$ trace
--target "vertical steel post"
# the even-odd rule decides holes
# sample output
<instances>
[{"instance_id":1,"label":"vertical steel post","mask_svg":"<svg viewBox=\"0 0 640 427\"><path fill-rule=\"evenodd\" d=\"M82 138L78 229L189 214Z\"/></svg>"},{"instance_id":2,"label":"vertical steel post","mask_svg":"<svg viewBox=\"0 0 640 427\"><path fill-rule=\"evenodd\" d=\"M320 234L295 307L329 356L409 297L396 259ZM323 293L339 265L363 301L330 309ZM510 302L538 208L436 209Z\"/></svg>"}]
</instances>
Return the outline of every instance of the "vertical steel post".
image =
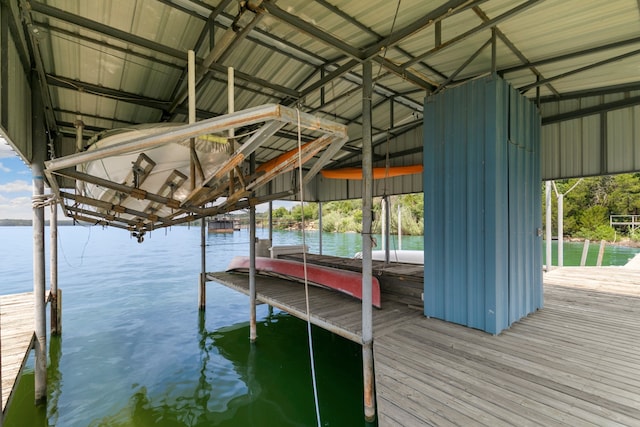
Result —
<instances>
[{"instance_id":1,"label":"vertical steel post","mask_svg":"<svg viewBox=\"0 0 640 427\"><path fill-rule=\"evenodd\" d=\"M35 309L35 398L36 404L45 403L47 387L46 380L46 324L45 301L45 258L44 235L44 208L41 203L44 192L44 181L43 172L46 155L46 138L44 116L44 109L42 99L40 83L34 71L31 77L32 133L32 159L31 163L32 175L33 201L33 282Z\"/></svg>"},{"instance_id":2,"label":"vertical steel post","mask_svg":"<svg viewBox=\"0 0 640 427\"><path fill-rule=\"evenodd\" d=\"M250 341L253 342L257 339L256 314L256 265L255 261L256 255L256 212L254 204L251 202L249 212L250 241L249 254L250 258L249 279L250 320ZM250 174L255 173L255 155L253 152L250 156Z\"/></svg>"},{"instance_id":3,"label":"vertical steel post","mask_svg":"<svg viewBox=\"0 0 640 427\"><path fill-rule=\"evenodd\" d=\"M401 206L399 202L398 205L397 221L398 243L398 250L402 250L402 225L401 210Z\"/></svg>"},{"instance_id":4,"label":"vertical steel post","mask_svg":"<svg viewBox=\"0 0 640 427\"><path fill-rule=\"evenodd\" d=\"M323 252L322 243L323 226L322 215L322 202L318 202L318 210L319 230L319 253L321 256Z\"/></svg>"},{"instance_id":5,"label":"vertical steel post","mask_svg":"<svg viewBox=\"0 0 640 427\"><path fill-rule=\"evenodd\" d=\"M374 394L373 347L372 300L372 243L371 239L372 223L373 176L372 163L372 63L366 60L363 65L362 133L362 140L363 192L362 196L363 210L363 225L362 248L363 253L362 268L362 335L363 357L364 403L365 420L374 421L376 412Z\"/></svg>"},{"instance_id":6,"label":"vertical steel post","mask_svg":"<svg viewBox=\"0 0 640 427\"><path fill-rule=\"evenodd\" d=\"M546 272L550 271L552 267L552 215L551 196L552 188L551 181L546 181L545 186L545 208L546 224L545 228L546 234Z\"/></svg>"},{"instance_id":7,"label":"vertical steel post","mask_svg":"<svg viewBox=\"0 0 640 427\"><path fill-rule=\"evenodd\" d=\"M268 213L269 239L270 245L273 246L273 202L269 201ZM269 181L269 194L273 193L273 181Z\"/></svg>"},{"instance_id":8,"label":"vertical steel post","mask_svg":"<svg viewBox=\"0 0 640 427\"><path fill-rule=\"evenodd\" d=\"M195 52L189 49L188 54L188 120L190 124L196 123L196 81ZM192 192L195 189L196 185L196 168L194 155L195 151L195 138L190 138L190 152L191 150L190 159L190 188Z\"/></svg>"},{"instance_id":9,"label":"vertical steel post","mask_svg":"<svg viewBox=\"0 0 640 427\"><path fill-rule=\"evenodd\" d=\"M492 27L491 30L491 72L494 76L495 75L497 71L497 37L496 27Z\"/></svg>"},{"instance_id":10,"label":"vertical steel post","mask_svg":"<svg viewBox=\"0 0 640 427\"><path fill-rule=\"evenodd\" d=\"M199 310L204 311L206 308L206 242L207 224L206 218L202 217L201 222L201 271L199 285Z\"/></svg>"},{"instance_id":11,"label":"vertical steel post","mask_svg":"<svg viewBox=\"0 0 640 427\"><path fill-rule=\"evenodd\" d=\"M390 259L389 253L390 243L389 245L390 235L390 229L389 200L386 194L382 199L382 231L382 243L381 247L384 252L384 259L385 263L389 263Z\"/></svg>"},{"instance_id":12,"label":"vertical steel post","mask_svg":"<svg viewBox=\"0 0 640 427\"><path fill-rule=\"evenodd\" d=\"M58 288L58 252L57 248L58 242L58 220L57 211L58 207L57 203L51 203L50 226L50 310L50 321L51 335L61 335L61 307L60 303L61 298L60 291Z\"/></svg>"},{"instance_id":13,"label":"vertical steel post","mask_svg":"<svg viewBox=\"0 0 640 427\"><path fill-rule=\"evenodd\" d=\"M385 261L386 259L386 246L387 248L386 239L387 235L386 230L387 225L386 222L386 208L384 195L381 202L381 219L380 217L381 225L381 246L380 244L381 249L385 254Z\"/></svg>"},{"instance_id":14,"label":"vertical steel post","mask_svg":"<svg viewBox=\"0 0 640 427\"><path fill-rule=\"evenodd\" d=\"M557 247L558 259L557 261L558 267L563 267L563 206L564 194L558 194L558 204L557 208L558 212L558 225L557 223L558 231L558 242Z\"/></svg>"}]
</instances>

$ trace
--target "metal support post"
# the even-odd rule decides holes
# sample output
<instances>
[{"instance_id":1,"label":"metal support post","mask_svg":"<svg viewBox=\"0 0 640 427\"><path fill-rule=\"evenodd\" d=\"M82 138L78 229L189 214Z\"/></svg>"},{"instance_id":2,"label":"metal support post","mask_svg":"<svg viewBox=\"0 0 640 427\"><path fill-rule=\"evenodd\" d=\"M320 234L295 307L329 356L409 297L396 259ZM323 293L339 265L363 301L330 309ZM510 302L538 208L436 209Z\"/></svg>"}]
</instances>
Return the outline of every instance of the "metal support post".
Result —
<instances>
[{"instance_id":1,"label":"metal support post","mask_svg":"<svg viewBox=\"0 0 640 427\"><path fill-rule=\"evenodd\" d=\"M552 186L551 181L546 181L545 186L545 208L546 224L545 228L546 234L546 272L550 271L552 267L552 213L551 198Z\"/></svg>"},{"instance_id":2,"label":"metal support post","mask_svg":"<svg viewBox=\"0 0 640 427\"><path fill-rule=\"evenodd\" d=\"M372 66L370 61L362 63L363 71L362 128L363 182L363 192L362 196L363 210L363 225L362 248L363 253L362 270L362 339L364 394L364 412L366 421L374 421L376 412L374 394L373 348L372 295L372 201L373 197L372 140Z\"/></svg>"},{"instance_id":3,"label":"metal support post","mask_svg":"<svg viewBox=\"0 0 640 427\"><path fill-rule=\"evenodd\" d=\"M401 210L401 206L399 202L398 205L397 221L398 243L398 250L402 250L402 223Z\"/></svg>"},{"instance_id":4,"label":"metal support post","mask_svg":"<svg viewBox=\"0 0 640 427\"><path fill-rule=\"evenodd\" d=\"M256 212L255 207L252 203L249 209L250 246L249 251L250 258L249 279L250 320L250 341L254 343L257 338L256 315L256 285L255 281L256 277L256 265L255 261L256 255ZM250 174L255 173L255 155L253 152L250 156Z\"/></svg>"},{"instance_id":5,"label":"metal support post","mask_svg":"<svg viewBox=\"0 0 640 427\"><path fill-rule=\"evenodd\" d=\"M58 234L57 203L51 204L50 225L50 311L50 321L51 335L60 335L62 330L61 319L61 292L58 287Z\"/></svg>"},{"instance_id":6,"label":"metal support post","mask_svg":"<svg viewBox=\"0 0 640 427\"><path fill-rule=\"evenodd\" d=\"M47 386L46 381L47 376L46 369L47 362L46 345L45 278L44 213L43 201L44 189L44 178L43 173L47 142L45 133L44 112L40 87L37 75L34 71L31 78L32 128L32 137L33 153L31 166L32 172L33 208L33 281L35 312L35 398L36 404L44 403L46 399Z\"/></svg>"},{"instance_id":7,"label":"metal support post","mask_svg":"<svg viewBox=\"0 0 640 427\"><path fill-rule=\"evenodd\" d=\"M201 221L201 269L199 285L199 310L203 312L206 308L206 243L207 223L206 218L202 218Z\"/></svg>"},{"instance_id":8,"label":"metal support post","mask_svg":"<svg viewBox=\"0 0 640 427\"><path fill-rule=\"evenodd\" d=\"M557 247L558 259L557 261L558 267L563 267L563 204L564 194L558 194L558 204L557 208L558 212L558 225L557 223L558 231L558 242Z\"/></svg>"},{"instance_id":9,"label":"metal support post","mask_svg":"<svg viewBox=\"0 0 640 427\"><path fill-rule=\"evenodd\" d=\"M323 252L322 243L323 228L322 207L322 202L318 202L318 210L319 230L319 253L321 256Z\"/></svg>"}]
</instances>

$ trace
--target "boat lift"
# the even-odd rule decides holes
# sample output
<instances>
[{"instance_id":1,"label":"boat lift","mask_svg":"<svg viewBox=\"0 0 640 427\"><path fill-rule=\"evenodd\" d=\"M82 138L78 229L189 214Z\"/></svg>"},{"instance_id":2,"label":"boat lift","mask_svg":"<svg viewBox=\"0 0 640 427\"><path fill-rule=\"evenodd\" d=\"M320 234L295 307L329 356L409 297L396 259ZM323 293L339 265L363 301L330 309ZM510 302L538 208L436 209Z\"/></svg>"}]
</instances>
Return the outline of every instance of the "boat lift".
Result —
<instances>
[{"instance_id":1,"label":"boat lift","mask_svg":"<svg viewBox=\"0 0 640 427\"><path fill-rule=\"evenodd\" d=\"M161 132L143 136L133 132L131 139L91 150L87 150L45 162L45 173L54 193L59 197L66 215L76 220L127 229L141 241L146 232L232 211L293 195L296 189L280 193L255 197L251 194L279 175L290 171L299 166L299 157L305 164L315 156L320 155L307 172L301 185L307 184L338 151L348 139L346 126L281 105L269 104L193 123L164 128ZM193 159L199 167L194 187L182 192L185 196L177 197L178 189L182 189L190 177L176 168L160 186L150 187L148 176L158 162L145 153L164 145L196 138L205 139L241 128L246 132L247 127L254 129L236 144L238 148L229 155L227 160L208 170L202 170L195 149L181 161L188 168ZM287 126L298 130L313 141L301 147L301 155L276 157L269 166L254 173L242 171L241 165L253 153L272 138L277 138L276 133ZM131 165L130 179L120 182L109 179L107 175L89 174L87 165L110 158L138 153L138 160ZM89 186L100 187L111 195L108 199L96 198L77 189L85 189ZM65 191L58 181L59 177L70 178L83 185L76 185L76 193Z\"/></svg>"}]
</instances>

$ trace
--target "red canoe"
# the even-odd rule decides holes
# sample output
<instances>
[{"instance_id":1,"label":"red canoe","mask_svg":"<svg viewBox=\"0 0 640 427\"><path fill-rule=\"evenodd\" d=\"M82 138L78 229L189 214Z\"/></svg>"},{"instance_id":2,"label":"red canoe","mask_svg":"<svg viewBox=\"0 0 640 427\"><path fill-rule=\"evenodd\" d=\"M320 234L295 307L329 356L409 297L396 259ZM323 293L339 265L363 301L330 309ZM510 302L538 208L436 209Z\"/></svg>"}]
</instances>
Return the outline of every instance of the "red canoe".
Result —
<instances>
[{"instance_id":1,"label":"red canoe","mask_svg":"<svg viewBox=\"0 0 640 427\"><path fill-rule=\"evenodd\" d=\"M336 290L362 300L362 274L355 272L326 267L307 263L307 276L309 283ZM289 277L298 280L304 280L304 263L296 261L261 257L256 257L256 271L260 274L273 275ZM249 257L243 256L237 256L233 258L226 271L249 271ZM381 308L380 295L380 286L377 278L372 277L372 305L378 308Z\"/></svg>"}]
</instances>

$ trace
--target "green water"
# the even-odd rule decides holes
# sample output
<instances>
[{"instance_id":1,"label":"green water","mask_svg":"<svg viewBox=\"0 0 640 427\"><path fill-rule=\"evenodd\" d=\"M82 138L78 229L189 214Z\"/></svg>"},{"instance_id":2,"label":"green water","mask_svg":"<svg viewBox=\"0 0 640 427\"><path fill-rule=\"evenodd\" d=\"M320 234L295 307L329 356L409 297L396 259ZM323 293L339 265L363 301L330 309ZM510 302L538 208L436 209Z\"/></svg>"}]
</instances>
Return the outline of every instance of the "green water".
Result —
<instances>
[{"instance_id":1,"label":"green water","mask_svg":"<svg viewBox=\"0 0 640 427\"><path fill-rule=\"evenodd\" d=\"M141 246L120 230L79 227L60 227L60 266L59 281L63 294L63 334L61 338L49 338L48 397L46 406L34 406L33 359L29 360L6 417L5 427L76 426L176 426L312 426L316 420L305 322L263 305L258 306L258 341L253 345L249 344L248 297L220 285L208 283L207 308L203 317L197 309L197 284L200 265L200 234L197 228L176 227L171 230L153 232ZM312 328L321 422L323 426L367 426L363 418L361 346L317 328ZM27 227L0 227L0 241L13 243L0 246L0 291L5 294L32 290L31 229ZM222 271L234 255L248 255L248 230L231 234L209 235L207 239L207 271ZM361 235L322 233L323 253L349 257L361 250ZM607 246L604 263L623 264L639 250ZM273 244L301 244L304 238L300 232L275 232ZM565 244L565 265L579 265L582 244ZM304 240L314 254L319 251L319 232L307 232ZM422 249L423 237L402 237L403 249ZM267 238L267 230L258 230L258 238ZM390 247L398 248L393 238Z\"/></svg>"},{"instance_id":2,"label":"green water","mask_svg":"<svg viewBox=\"0 0 640 427\"><path fill-rule=\"evenodd\" d=\"M615 266L624 265L638 253L640 252L640 248L632 248L607 244L603 255L602 266ZM584 246L584 242L563 242L563 266L580 266L581 259ZM600 243L590 243L585 266L596 266L597 260L600 247ZM552 265L558 266L558 248L557 241L552 241ZM542 254L543 264L546 264L546 249L545 242L543 242Z\"/></svg>"},{"instance_id":3,"label":"green water","mask_svg":"<svg viewBox=\"0 0 640 427\"><path fill-rule=\"evenodd\" d=\"M307 426L316 424L306 322L263 305L258 306L258 341L253 345L249 344L248 297L215 283L207 284L207 313L200 317L197 307L197 283L200 266L200 234L198 228L175 227L167 232L154 232L140 245L119 230L78 227L60 227L60 263L59 283L63 293L63 333L61 338L49 338L48 397L46 406L34 407L33 360L29 360L5 420L5 427L44 426ZM321 422L323 426L366 426L363 416L363 394L361 348L356 344L318 328L312 328ZM31 228L1 227L0 240L14 242L10 249L7 245L0 246L0 281L3 295L32 289L31 266ZM222 271L234 255L248 255L248 230L231 234L209 235L207 241L207 271ZM323 234L323 253L350 256L361 250L361 236L357 234ZM302 243L303 235L298 232L275 232L274 243L278 245ZM319 251L319 232L307 232L304 240L314 253ZM423 237L403 238L404 248L421 248ZM267 238L266 230L258 230L258 238Z\"/></svg>"}]
</instances>

